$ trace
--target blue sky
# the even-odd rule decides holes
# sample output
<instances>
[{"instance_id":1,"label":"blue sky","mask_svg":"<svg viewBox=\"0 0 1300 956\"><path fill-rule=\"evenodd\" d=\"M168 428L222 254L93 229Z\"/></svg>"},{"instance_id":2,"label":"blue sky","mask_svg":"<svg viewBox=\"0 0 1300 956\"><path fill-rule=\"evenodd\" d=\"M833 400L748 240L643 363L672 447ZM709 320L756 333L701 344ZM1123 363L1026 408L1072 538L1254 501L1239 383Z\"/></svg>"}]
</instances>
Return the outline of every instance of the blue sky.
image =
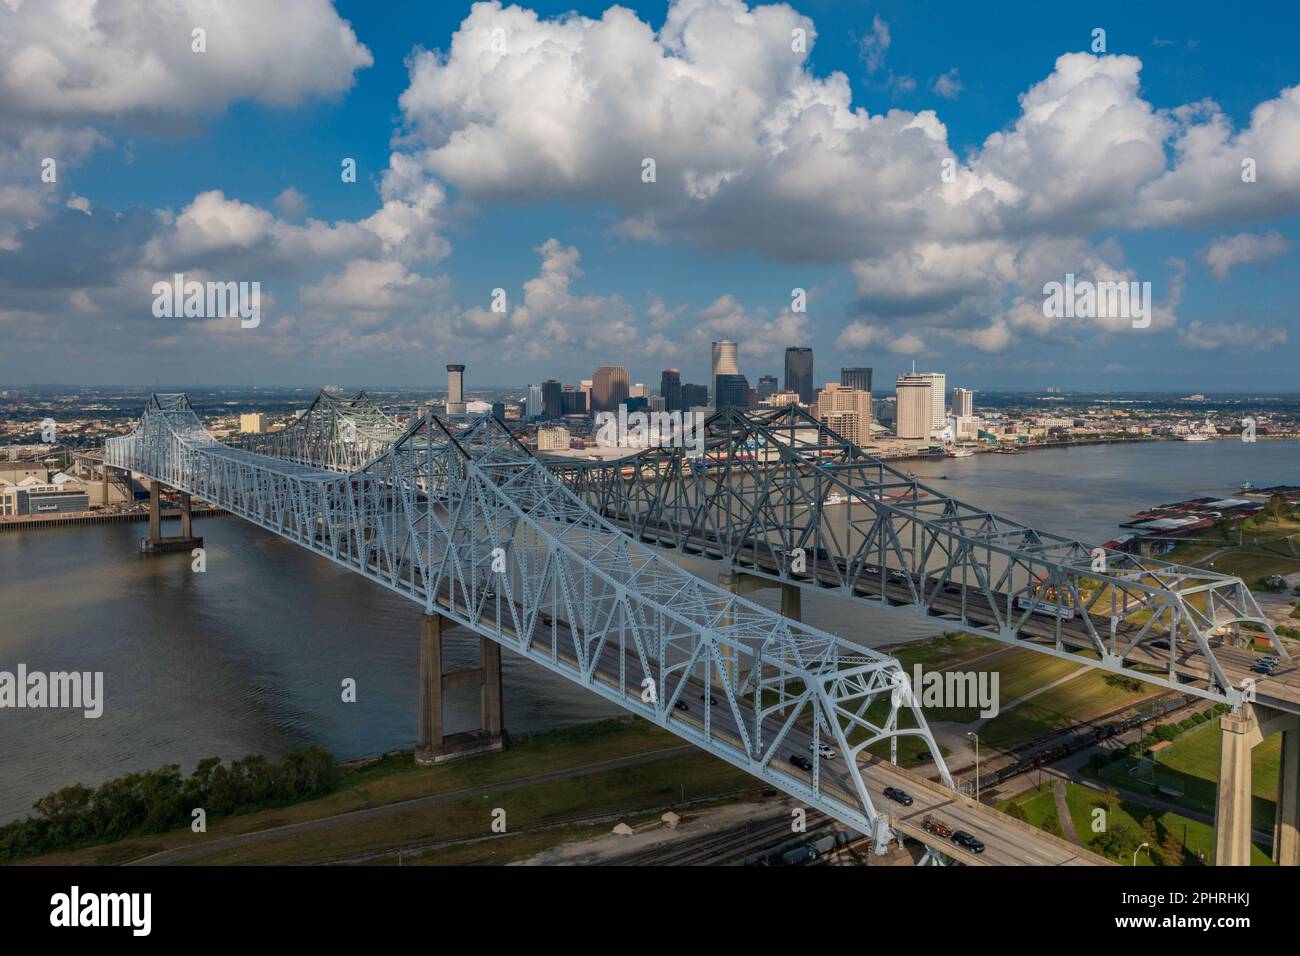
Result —
<instances>
[{"instance_id":1,"label":"blue sky","mask_svg":"<svg viewBox=\"0 0 1300 956\"><path fill-rule=\"evenodd\" d=\"M1297 217L1300 212L1300 97L1283 95L1300 81L1293 48L1298 16L1290 5L1090 4L1086 14L1047 4L795 3L781 9L702 0L679 4L680 27L666 28L666 3L624 4L646 28L572 29L607 16L605 4L488 5L292 0L270 21L264 4L225 4L225 24L206 0L189 0L180 19L117 25L80 44L50 10L0 16L0 167L0 383L443 383L446 361L465 361L471 386L589 377L597 364L622 363L647 383L669 364L704 382L711 338L738 337L745 374L779 373L785 345L813 345L819 381L836 378L840 365L873 365L885 381L914 361L971 387L1295 391ZM1140 335L1118 323L1062 325L1041 319L1041 282L1065 273L1152 282L1157 321ZM211 279L260 280L265 298L259 327L152 316L150 285L182 269ZM192 24L212 23L202 78L176 49ZM806 58L788 64L778 41L809 21L816 37ZM1245 152L1260 152L1258 180L1244 191L1222 172ZM498 21L508 44L505 64L469 42ZM626 162L645 152L666 170L651 194ZM965 194L945 193L935 180L940 156L956 157ZM125 83L130 65L154 56L163 62L155 85ZM39 183L39 158L61 157L59 183ZM58 70L24 72L39 49L59 60ZM810 290L807 314L789 312L793 287ZM358 182L340 182L339 160L356 158ZM508 312L489 312L492 289L506 290ZM1091 53L1093 28L1106 29L1106 52Z\"/></svg>"}]
</instances>

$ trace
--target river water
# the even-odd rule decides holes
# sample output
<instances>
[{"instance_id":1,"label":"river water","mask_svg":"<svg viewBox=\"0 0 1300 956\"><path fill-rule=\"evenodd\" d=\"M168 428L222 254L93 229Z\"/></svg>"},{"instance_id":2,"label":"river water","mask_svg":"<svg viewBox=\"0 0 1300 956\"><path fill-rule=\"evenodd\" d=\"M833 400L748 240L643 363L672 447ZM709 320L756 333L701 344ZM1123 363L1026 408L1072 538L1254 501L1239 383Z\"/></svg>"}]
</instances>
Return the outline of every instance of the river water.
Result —
<instances>
[{"instance_id":1,"label":"river water","mask_svg":"<svg viewBox=\"0 0 1300 956\"><path fill-rule=\"evenodd\" d=\"M178 762L187 773L202 756L278 755L297 746L315 742L346 759L412 746L416 727L419 610L415 604L237 518L197 519L207 550L207 571L194 574L188 553L143 557L135 550L144 522L0 533L0 669L103 671L106 697L103 716L91 720L72 710L0 710L0 823L27 813L36 797L73 782L93 785L125 772ZM1229 495L1246 479L1258 486L1300 483L1300 442L1217 442L1084 447L900 464L939 491L1035 526L1098 544L1118 534L1118 523L1144 507L1202 494ZM506 728L519 734L616 714L618 708L506 651L503 655ZM805 622L874 646L936 634L934 625L824 595L805 595ZM447 640L448 670L476 666L479 639L458 629ZM469 729L477 719L476 691L451 692L447 731ZM717 565L691 558L682 563L703 577L716 577ZM343 704L340 687L345 677L357 680L358 700ZM778 592L767 589L754 598L775 608Z\"/></svg>"}]
</instances>

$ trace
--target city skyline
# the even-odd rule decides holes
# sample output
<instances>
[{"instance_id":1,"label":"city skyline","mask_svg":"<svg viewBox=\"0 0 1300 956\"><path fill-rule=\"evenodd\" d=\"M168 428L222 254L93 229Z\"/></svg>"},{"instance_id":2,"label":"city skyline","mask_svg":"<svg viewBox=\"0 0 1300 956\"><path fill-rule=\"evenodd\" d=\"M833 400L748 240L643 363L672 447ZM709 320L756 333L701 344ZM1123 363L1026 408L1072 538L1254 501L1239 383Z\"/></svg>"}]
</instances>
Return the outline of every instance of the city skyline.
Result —
<instances>
[{"instance_id":1,"label":"city skyline","mask_svg":"<svg viewBox=\"0 0 1300 956\"><path fill-rule=\"evenodd\" d=\"M887 3L865 11L817 1L772 8L721 0L606 5L537 3L522 7L390 5L409 27L396 32L363 3L297 0L269 22L252 6L234 9L228 29L258 40L247 52L216 28L205 53L170 47L164 23L115 22L102 37L26 6L0 12L0 59L55 48L68 90L41 74L4 91L0 218L0 379L5 385L358 381L432 385L448 360L494 369L495 384L578 378L604 362L623 363L634 381L653 382L663 367L680 367L683 381L708 382L710 341L738 340L747 379L781 372L782 348L809 346L831 367L871 366L887 382L917 360L981 389L1003 384L1095 390L1293 390L1294 271L1300 191L1299 82L1285 40L1289 9L1270 30L1181 7L1205 28L1172 36L1160 11L1101 4L1084 16L1025 8L1008 21L948 8L938 34L927 9ZM669 60L725 98L752 87L756 98L717 128L662 129L634 123L597 137L586 114L566 109L568 77L624 90L633 102L595 104L600 116L647 116L673 97L673 77L652 72L642 88L593 71ZM1149 283L1147 327L1110 317L1053 319L1043 311L1046 284ZM163 318L154 313L160 283L179 304L183 282L260 284L255 320ZM539 82L516 84L473 52L498 20ZM153 57L168 82L114 87L124 62ZM527 59L543 39L573 56L572 73ZM818 153L801 137L826 122L837 132ZM530 113L548 118L549 145L515 118ZM1027 54L1009 59L980 54L1007 41ZM795 122L772 126L792 102L803 102ZM471 91L490 107L467 109L456 91ZM842 169L824 177L818 164L833 154ZM107 58L106 44L126 45L134 56ZM86 42L49 44L48 30Z\"/></svg>"}]
</instances>

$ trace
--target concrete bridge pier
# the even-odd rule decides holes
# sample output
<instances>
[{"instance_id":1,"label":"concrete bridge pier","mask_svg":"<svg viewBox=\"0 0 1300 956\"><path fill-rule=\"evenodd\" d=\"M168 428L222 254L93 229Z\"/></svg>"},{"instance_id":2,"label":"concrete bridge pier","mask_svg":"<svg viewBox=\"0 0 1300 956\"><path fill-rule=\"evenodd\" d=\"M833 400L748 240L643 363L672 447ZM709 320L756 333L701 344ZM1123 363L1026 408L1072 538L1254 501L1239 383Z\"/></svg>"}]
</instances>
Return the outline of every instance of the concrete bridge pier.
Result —
<instances>
[{"instance_id":1,"label":"concrete bridge pier","mask_svg":"<svg viewBox=\"0 0 1300 956\"><path fill-rule=\"evenodd\" d=\"M192 500L188 493L180 492L180 505L181 535L174 537L163 537L161 530L162 515L161 506L161 497L162 483L151 478L150 483L149 516L149 537L140 539L140 550L145 553L155 553L181 551L189 551L203 545L203 539L192 534Z\"/></svg>"},{"instance_id":2,"label":"concrete bridge pier","mask_svg":"<svg viewBox=\"0 0 1300 956\"><path fill-rule=\"evenodd\" d=\"M793 583L777 581L739 571L730 566L725 566L719 573L717 581L719 587L737 596L744 596L765 588L777 587L781 589L780 613L785 617L792 620L801 620L802 590L799 586ZM734 686L735 672L735 665L730 652L724 652L723 656L724 666ZM715 677L713 681L715 686L721 686ZM725 619L721 622L725 626L729 621Z\"/></svg>"},{"instance_id":3,"label":"concrete bridge pier","mask_svg":"<svg viewBox=\"0 0 1300 956\"><path fill-rule=\"evenodd\" d=\"M455 623L438 613L426 614L421 617L420 662L419 726L415 755L417 764L430 765L482 753L497 752L505 748L507 737L503 724L503 704L501 674L501 646L485 637L480 637L480 665L477 669L447 673L442 670L443 636ZM480 727L476 730L449 735L444 731L444 699L446 690L464 686L477 686L480 694Z\"/></svg>"},{"instance_id":4,"label":"concrete bridge pier","mask_svg":"<svg viewBox=\"0 0 1300 956\"><path fill-rule=\"evenodd\" d=\"M1273 858L1279 865L1300 866L1300 763L1300 717L1256 704L1242 704L1239 714L1224 714L1220 720L1221 748L1215 822L1215 864L1221 866L1250 866L1252 826L1252 776L1251 755L1255 746L1274 733L1282 733L1282 756L1279 769L1277 810L1274 831Z\"/></svg>"}]
</instances>

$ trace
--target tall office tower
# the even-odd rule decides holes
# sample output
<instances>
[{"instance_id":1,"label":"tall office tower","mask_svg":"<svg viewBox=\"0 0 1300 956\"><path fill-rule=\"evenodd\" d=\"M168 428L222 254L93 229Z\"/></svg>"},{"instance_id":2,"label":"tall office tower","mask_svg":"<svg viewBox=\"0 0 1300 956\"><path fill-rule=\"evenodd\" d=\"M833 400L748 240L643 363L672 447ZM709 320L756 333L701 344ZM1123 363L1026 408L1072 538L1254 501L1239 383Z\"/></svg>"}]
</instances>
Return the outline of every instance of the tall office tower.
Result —
<instances>
[{"instance_id":1,"label":"tall office tower","mask_svg":"<svg viewBox=\"0 0 1300 956\"><path fill-rule=\"evenodd\" d=\"M505 403L501 401L496 401L491 404L491 413L493 417L502 422L505 422Z\"/></svg>"},{"instance_id":2,"label":"tall office tower","mask_svg":"<svg viewBox=\"0 0 1300 956\"><path fill-rule=\"evenodd\" d=\"M604 411L616 412L619 406L626 403L630 393L628 371L622 366L600 366L593 375L591 409L594 414Z\"/></svg>"},{"instance_id":3,"label":"tall office tower","mask_svg":"<svg viewBox=\"0 0 1300 956\"><path fill-rule=\"evenodd\" d=\"M933 404L932 397L933 383L929 377L912 372L898 376L896 383L896 421L895 432L898 437L904 439L928 439L933 429Z\"/></svg>"},{"instance_id":4,"label":"tall office tower","mask_svg":"<svg viewBox=\"0 0 1300 956\"><path fill-rule=\"evenodd\" d=\"M543 403L543 396L542 387L538 385L529 384L526 403L526 416L530 421L538 418L542 415Z\"/></svg>"},{"instance_id":5,"label":"tall office tower","mask_svg":"<svg viewBox=\"0 0 1300 956\"><path fill-rule=\"evenodd\" d=\"M712 342L712 363L711 378L715 379L719 374L739 374L738 361L738 346L734 341L726 340Z\"/></svg>"},{"instance_id":6,"label":"tall office tower","mask_svg":"<svg viewBox=\"0 0 1300 956\"><path fill-rule=\"evenodd\" d=\"M719 409L729 406L745 408L749 407L749 388L746 376L739 374L719 374L715 380L715 407Z\"/></svg>"},{"instance_id":7,"label":"tall office tower","mask_svg":"<svg viewBox=\"0 0 1300 956\"><path fill-rule=\"evenodd\" d=\"M959 418L973 417L973 391L965 388L955 387L953 391L952 410L954 417Z\"/></svg>"},{"instance_id":8,"label":"tall office tower","mask_svg":"<svg viewBox=\"0 0 1300 956\"><path fill-rule=\"evenodd\" d=\"M561 396L562 404L562 415L584 415L588 413L587 398L586 392L576 390L571 387L566 386Z\"/></svg>"},{"instance_id":9,"label":"tall office tower","mask_svg":"<svg viewBox=\"0 0 1300 956\"><path fill-rule=\"evenodd\" d=\"M757 400L761 402L768 398L779 390L779 383L777 377L770 375L765 375L760 377L757 383L756 390Z\"/></svg>"},{"instance_id":10,"label":"tall office tower","mask_svg":"<svg viewBox=\"0 0 1300 956\"><path fill-rule=\"evenodd\" d=\"M813 382L813 353L811 348L803 347L787 347L785 354L785 389L797 392L802 403L810 404L816 399Z\"/></svg>"},{"instance_id":11,"label":"tall office tower","mask_svg":"<svg viewBox=\"0 0 1300 956\"><path fill-rule=\"evenodd\" d=\"M841 368L841 377L840 384L845 387L870 392L872 391L872 381L873 369L869 367L857 367L853 368Z\"/></svg>"},{"instance_id":12,"label":"tall office tower","mask_svg":"<svg viewBox=\"0 0 1300 956\"><path fill-rule=\"evenodd\" d=\"M551 379L542 383L542 416L548 420L554 420L559 418L563 415L562 403L563 385L557 380Z\"/></svg>"},{"instance_id":13,"label":"tall office tower","mask_svg":"<svg viewBox=\"0 0 1300 956\"><path fill-rule=\"evenodd\" d=\"M642 383L635 383L630 385L629 392L629 398L648 398L650 394L649 389Z\"/></svg>"},{"instance_id":14,"label":"tall office tower","mask_svg":"<svg viewBox=\"0 0 1300 956\"><path fill-rule=\"evenodd\" d=\"M593 399L592 392L593 384L592 380L581 380L579 384L579 391L581 391L584 397L584 406L586 414L592 414L594 410L593 407Z\"/></svg>"},{"instance_id":15,"label":"tall office tower","mask_svg":"<svg viewBox=\"0 0 1300 956\"><path fill-rule=\"evenodd\" d=\"M683 383L682 388L682 410L687 411L697 408L708 407L708 387L700 384Z\"/></svg>"},{"instance_id":16,"label":"tall office tower","mask_svg":"<svg viewBox=\"0 0 1300 956\"><path fill-rule=\"evenodd\" d=\"M466 406L463 393L463 374L466 366L462 364L448 364L446 368L448 375L448 395L445 413L449 416L466 414Z\"/></svg>"},{"instance_id":17,"label":"tall office tower","mask_svg":"<svg viewBox=\"0 0 1300 956\"><path fill-rule=\"evenodd\" d=\"M932 408L931 412L930 437L942 431L947 426L947 420L945 404L946 374L933 372L925 373L914 373L930 381L932 389L931 396Z\"/></svg>"},{"instance_id":18,"label":"tall office tower","mask_svg":"<svg viewBox=\"0 0 1300 956\"><path fill-rule=\"evenodd\" d=\"M661 377L660 393L664 400L665 410L670 412L683 410L682 401L682 384L679 371L675 368L663 369Z\"/></svg>"}]
</instances>

